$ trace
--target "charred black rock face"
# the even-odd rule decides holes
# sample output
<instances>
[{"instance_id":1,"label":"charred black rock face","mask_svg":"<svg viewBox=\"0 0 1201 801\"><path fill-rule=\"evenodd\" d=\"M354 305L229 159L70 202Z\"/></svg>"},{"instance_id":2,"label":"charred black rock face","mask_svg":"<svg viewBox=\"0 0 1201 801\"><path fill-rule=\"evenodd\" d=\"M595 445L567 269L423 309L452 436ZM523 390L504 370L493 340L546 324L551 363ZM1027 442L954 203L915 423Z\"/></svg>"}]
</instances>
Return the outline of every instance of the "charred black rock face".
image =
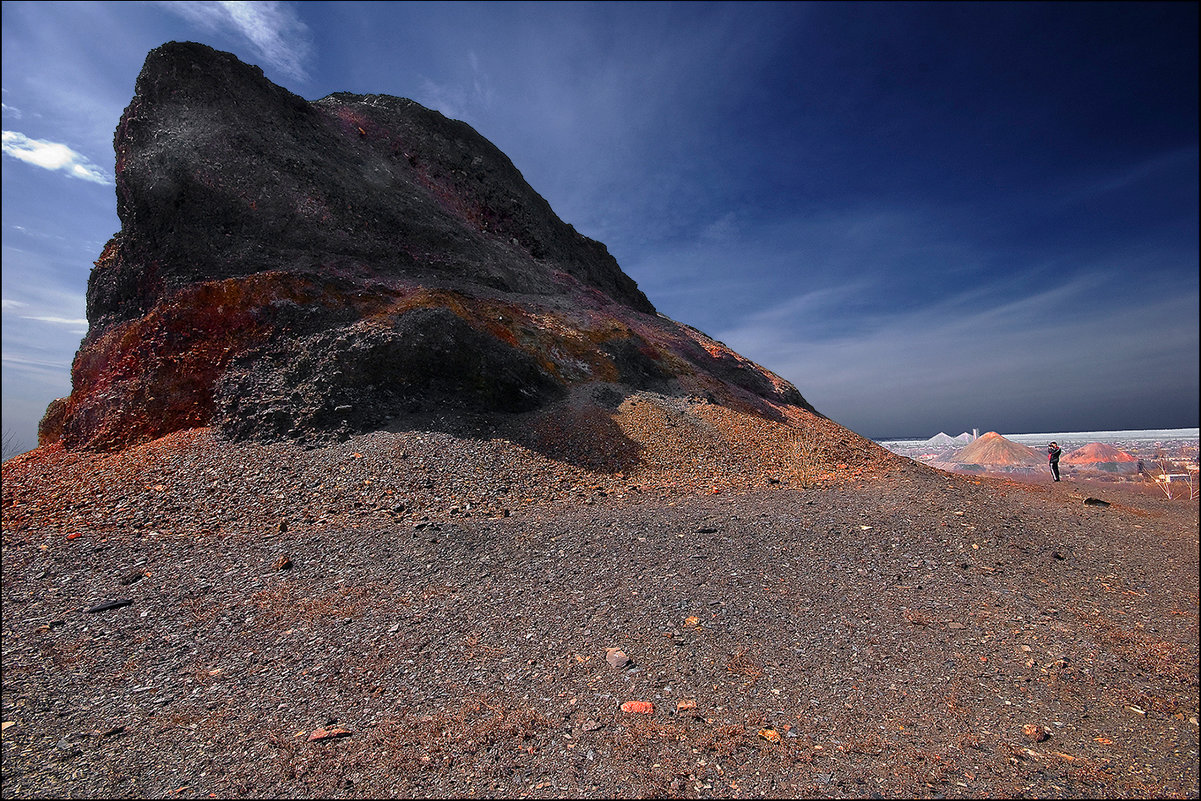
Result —
<instances>
[{"instance_id":1,"label":"charred black rock face","mask_svg":"<svg viewBox=\"0 0 1201 801\"><path fill-rule=\"evenodd\" d=\"M337 93L311 103L268 81L260 69L201 44L172 42L150 52L115 134L117 210L123 225L96 261L87 289L89 329L73 364L73 394L50 405L39 439L75 447L117 449L189 427L215 425L234 438L315 440L378 428L398 416L432 411L512 415L553 404L579 384L605 384L610 394L638 390L704 396L778 420L789 406L812 410L793 386L694 330L662 317L604 248L559 219L506 156L469 126L399 97Z\"/></svg>"},{"instance_id":2,"label":"charred black rock face","mask_svg":"<svg viewBox=\"0 0 1201 801\"><path fill-rule=\"evenodd\" d=\"M649 348L646 342L632 337L607 341L601 345L601 351L612 360L618 372L619 382L633 388L664 392L670 392L674 386L673 378L660 362L647 352Z\"/></svg>"},{"instance_id":3,"label":"charred black rock face","mask_svg":"<svg viewBox=\"0 0 1201 801\"><path fill-rule=\"evenodd\" d=\"M513 413L529 411L563 395L563 387L524 352L475 329L446 308L424 308L399 315L392 326L384 331L372 326L356 326L314 335L262 353L255 353L234 364L218 383L216 421L231 437L271 440L284 436L309 440L314 432L359 433L384 426L395 413L460 411Z\"/></svg>"},{"instance_id":4,"label":"charred black rock face","mask_svg":"<svg viewBox=\"0 0 1201 801\"><path fill-rule=\"evenodd\" d=\"M311 103L266 80L260 69L198 43L170 43L150 52L115 137L118 211L123 227L89 283L88 317L97 328L140 315L170 290L198 281L230 278L274 270L348 275L369 284L389 279L448 280L525 293L559 292L550 270L562 271L639 311L655 311L603 246L559 220L503 153L467 125L399 97L338 93Z\"/></svg>"}]
</instances>

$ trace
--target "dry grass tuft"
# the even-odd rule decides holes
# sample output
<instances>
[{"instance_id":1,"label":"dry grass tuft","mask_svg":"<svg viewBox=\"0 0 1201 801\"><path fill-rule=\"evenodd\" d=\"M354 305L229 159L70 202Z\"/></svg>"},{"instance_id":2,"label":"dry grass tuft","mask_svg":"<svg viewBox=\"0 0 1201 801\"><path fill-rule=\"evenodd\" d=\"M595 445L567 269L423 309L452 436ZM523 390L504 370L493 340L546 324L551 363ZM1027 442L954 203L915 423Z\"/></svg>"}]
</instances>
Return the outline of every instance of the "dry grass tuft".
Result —
<instances>
[{"instance_id":1,"label":"dry grass tuft","mask_svg":"<svg viewBox=\"0 0 1201 801\"><path fill-rule=\"evenodd\" d=\"M726 666L727 671L748 678L747 686L754 684L759 678L763 676L763 670L752 660L747 657L747 648L743 648L732 655Z\"/></svg>"},{"instance_id":2,"label":"dry grass tuft","mask_svg":"<svg viewBox=\"0 0 1201 801\"><path fill-rule=\"evenodd\" d=\"M816 433L810 427L792 429L788 437L788 447L791 454L794 479L797 485L804 489L812 487L817 483L822 471L821 457Z\"/></svg>"}]
</instances>

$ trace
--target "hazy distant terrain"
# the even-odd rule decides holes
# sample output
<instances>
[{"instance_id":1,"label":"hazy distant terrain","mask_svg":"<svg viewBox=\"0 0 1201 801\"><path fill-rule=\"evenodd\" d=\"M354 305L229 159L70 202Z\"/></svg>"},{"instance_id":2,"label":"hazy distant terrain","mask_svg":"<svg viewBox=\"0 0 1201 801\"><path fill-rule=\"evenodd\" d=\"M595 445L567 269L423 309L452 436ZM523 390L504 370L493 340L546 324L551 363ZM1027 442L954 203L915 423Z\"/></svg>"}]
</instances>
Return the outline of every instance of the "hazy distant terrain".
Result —
<instances>
[{"instance_id":1,"label":"hazy distant terrain","mask_svg":"<svg viewBox=\"0 0 1201 801\"><path fill-rule=\"evenodd\" d=\"M1069 476L1079 472L1110 474L1122 473L1127 480L1143 481L1145 476L1167 472L1187 471L1187 465L1197 465L1199 446L1199 428L1194 428L1170 429L1003 434L1005 439L1044 452L1050 441L1057 442L1066 457L1074 451L1094 443L1110 445L1141 460L1144 472L1139 474L1137 463L1132 469L1107 471L1103 468L1092 468L1061 461L1061 472ZM933 442L929 440L881 440L877 442L894 453L912 458L923 463L958 472L980 472L978 467L966 468L954 460L954 454L963 447L960 443L948 443L940 439ZM1044 463L1036 467L1023 465L998 467L995 472L1040 474L1051 474Z\"/></svg>"}]
</instances>

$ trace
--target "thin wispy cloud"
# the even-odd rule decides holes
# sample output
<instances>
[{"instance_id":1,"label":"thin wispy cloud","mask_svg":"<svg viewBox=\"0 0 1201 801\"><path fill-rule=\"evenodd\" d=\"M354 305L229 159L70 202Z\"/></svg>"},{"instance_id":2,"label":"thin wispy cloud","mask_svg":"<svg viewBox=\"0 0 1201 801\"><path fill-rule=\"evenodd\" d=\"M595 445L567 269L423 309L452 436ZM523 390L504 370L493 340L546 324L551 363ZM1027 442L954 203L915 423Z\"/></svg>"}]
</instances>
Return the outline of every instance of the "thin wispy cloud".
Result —
<instances>
[{"instance_id":1,"label":"thin wispy cloud","mask_svg":"<svg viewBox=\"0 0 1201 801\"><path fill-rule=\"evenodd\" d=\"M2 146L4 154L41 168L54 171L62 171L71 177L104 185L109 185L113 183L101 168L66 144L38 139L33 139L19 132L5 130L2 134Z\"/></svg>"},{"instance_id":2,"label":"thin wispy cloud","mask_svg":"<svg viewBox=\"0 0 1201 801\"><path fill-rule=\"evenodd\" d=\"M480 58L475 51L469 51L466 59L470 73L460 82L437 82L428 78L423 78L421 87L422 99L426 105L451 118L470 122L475 121L492 106L496 96L489 74L480 66Z\"/></svg>"},{"instance_id":3,"label":"thin wispy cloud","mask_svg":"<svg viewBox=\"0 0 1201 801\"><path fill-rule=\"evenodd\" d=\"M52 324L86 329L88 322L86 319L78 318L66 318L58 316L22 316L22 319L47 323Z\"/></svg>"},{"instance_id":4,"label":"thin wispy cloud","mask_svg":"<svg viewBox=\"0 0 1201 801\"><path fill-rule=\"evenodd\" d=\"M1086 176L1066 187L1062 193L1049 201L1048 206L1060 208L1093 200L1103 195L1129 192L1134 187L1168 176L1197 171L1198 157L1198 148L1194 146L1173 149L1129 164L1109 165L1097 174Z\"/></svg>"},{"instance_id":5,"label":"thin wispy cloud","mask_svg":"<svg viewBox=\"0 0 1201 801\"><path fill-rule=\"evenodd\" d=\"M5 353L0 356L0 361L5 369L12 369L16 370L25 369L39 371L47 371L62 370L71 366L71 360L54 360L30 358L20 355L12 355Z\"/></svg>"},{"instance_id":6,"label":"thin wispy cloud","mask_svg":"<svg viewBox=\"0 0 1201 801\"><path fill-rule=\"evenodd\" d=\"M309 80L305 65L312 53L311 31L298 17L290 4L275 2L162 2L159 6L206 30L237 35L249 43L256 57L291 79Z\"/></svg>"},{"instance_id":7,"label":"thin wispy cloud","mask_svg":"<svg viewBox=\"0 0 1201 801\"><path fill-rule=\"evenodd\" d=\"M1132 396L1164 389L1187 392L1188 368L1197 345L1195 322L1196 298L1129 297L1126 303L1100 309L1089 303L1096 282L1077 278L1052 287L1021 292L1008 285L954 294L919 307L905 307L861 321L862 329L825 339L812 334L843 314L845 295L814 292L779 301L744 319L741 324L710 333L795 383L819 410L838 409L840 422L854 429L882 433L882 426L894 426L894 433L922 433L930 424L927 411L953 400L958 412L943 419L941 428L990 427L1032 398L1045 398L1049 415L1063 399L1084 399L1101 411L1127 403ZM1174 365L1177 378L1169 388L1159 378ZM892 398L896 407L881 416L879 398ZM1127 365L1120 375L1112 372L1113 364ZM1130 337L1136 329L1151 336ZM1110 377L1099 389L1098 376Z\"/></svg>"}]
</instances>

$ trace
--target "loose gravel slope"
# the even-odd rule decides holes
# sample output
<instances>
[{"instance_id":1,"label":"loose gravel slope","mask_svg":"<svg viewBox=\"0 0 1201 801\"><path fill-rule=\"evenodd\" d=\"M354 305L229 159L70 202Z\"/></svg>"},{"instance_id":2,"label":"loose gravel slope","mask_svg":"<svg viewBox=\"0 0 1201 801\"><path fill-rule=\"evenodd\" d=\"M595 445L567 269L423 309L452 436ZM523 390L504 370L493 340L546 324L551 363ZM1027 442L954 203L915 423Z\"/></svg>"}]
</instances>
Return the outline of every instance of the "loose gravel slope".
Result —
<instances>
[{"instance_id":1,"label":"loose gravel slope","mask_svg":"<svg viewBox=\"0 0 1201 801\"><path fill-rule=\"evenodd\" d=\"M1198 538L1196 502L1169 501L1116 486L1034 485L953 476L844 445L847 457L803 489L787 458L771 463L760 441L719 410L683 410L672 435L696 447L653 447L625 406L614 418L640 456L615 468L618 452L600 446L595 465L553 458L550 434L513 436L436 429L381 432L325 448L226 443L199 429L106 457L47 448L5 463L3 475L3 797L722 796L892 796L1196 797L1198 792ZM1091 492L1112 505L1084 505Z\"/></svg>"}]
</instances>

